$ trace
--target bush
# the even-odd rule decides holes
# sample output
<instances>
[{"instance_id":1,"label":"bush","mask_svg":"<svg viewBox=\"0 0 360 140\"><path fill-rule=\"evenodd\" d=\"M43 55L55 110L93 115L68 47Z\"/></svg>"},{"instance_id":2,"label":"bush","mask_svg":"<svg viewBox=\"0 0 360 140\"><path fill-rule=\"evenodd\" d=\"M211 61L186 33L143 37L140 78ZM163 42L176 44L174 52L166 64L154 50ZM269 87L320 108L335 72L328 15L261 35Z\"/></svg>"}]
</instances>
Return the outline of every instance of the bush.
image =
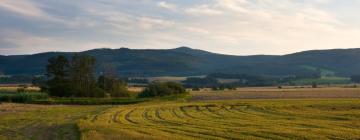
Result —
<instances>
[{"instance_id":1,"label":"bush","mask_svg":"<svg viewBox=\"0 0 360 140\"><path fill-rule=\"evenodd\" d=\"M214 86L211 88L213 91L218 91L220 89L218 87Z\"/></svg>"},{"instance_id":2,"label":"bush","mask_svg":"<svg viewBox=\"0 0 360 140\"><path fill-rule=\"evenodd\" d=\"M30 103L34 101L39 100L47 99L48 97L49 96L45 93L18 93L16 94L0 94L0 101L2 102L6 102L23 103Z\"/></svg>"},{"instance_id":3,"label":"bush","mask_svg":"<svg viewBox=\"0 0 360 140\"><path fill-rule=\"evenodd\" d=\"M129 90L128 92L127 87L119 85L118 86L114 86L112 90L110 92L110 96L113 97L129 97L130 95Z\"/></svg>"},{"instance_id":4,"label":"bush","mask_svg":"<svg viewBox=\"0 0 360 140\"><path fill-rule=\"evenodd\" d=\"M99 76L98 80L98 84L99 88L103 89L104 91L108 93L109 96L114 97L129 97L130 95L130 94L127 88L127 83L121 80L117 79L113 77Z\"/></svg>"},{"instance_id":5,"label":"bush","mask_svg":"<svg viewBox=\"0 0 360 140\"><path fill-rule=\"evenodd\" d=\"M157 82L147 85L149 86L145 88L144 91L139 94L139 97L158 97L171 95L184 94L186 93L186 91L184 87L181 84L172 82L160 83L161 82Z\"/></svg>"},{"instance_id":6,"label":"bush","mask_svg":"<svg viewBox=\"0 0 360 140\"><path fill-rule=\"evenodd\" d=\"M192 91L200 91L200 88L199 87L196 87L192 88Z\"/></svg>"},{"instance_id":7,"label":"bush","mask_svg":"<svg viewBox=\"0 0 360 140\"><path fill-rule=\"evenodd\" d=\"M50 98L52 99L38 100L34 101L31 103L38 104L48 104L55 105L59 104L74 105L121 105L134 104L147 101L149 100L145 98L103 98Z\"/></svg>"},{"instance_id":8,"label":"bush","mask_svg":"<svg viewBox=\"0 0 360 140\"><path fill-rule=\"evenodd\" d=\"M17 88L17 93L25 93L26 92L26 88L22 87L18 87L20 88Z\"/></svg>"},{"instance_id":9,"label":"bush","mask_svg":"<svg viewBox=\"0 0 360 140\"><path fill-rule=\"evenodd\" d=\"M316 82L313 82L312 84L312 88L317 88L318 86Z\"/></svg>"},{"instance_id":10,"label":"bush","mask_svg":"<svg viewBox=\"0 0 360 140\"><path fill-rule=\"evenodd\" d=\"M69 97L75 95L75 91L78 91L74 89L71 85L72 84L66 83L60 83L60 82L56 84L51 84L51 86L47 89L49 92L50 96L61 97Z\"/></svg>"},{"instance_id":11,"label":"bush","mask_svg":"<svg viewBox=\"0 0 360 140\"><path fill-rule=\"evenodd\" d=\"M92 95L92 97L101 98L102 98L106 97L106 93L103 89L96 87L94 87L91 94L87 94L90 95Z\"/></svg>"}]
</instances>

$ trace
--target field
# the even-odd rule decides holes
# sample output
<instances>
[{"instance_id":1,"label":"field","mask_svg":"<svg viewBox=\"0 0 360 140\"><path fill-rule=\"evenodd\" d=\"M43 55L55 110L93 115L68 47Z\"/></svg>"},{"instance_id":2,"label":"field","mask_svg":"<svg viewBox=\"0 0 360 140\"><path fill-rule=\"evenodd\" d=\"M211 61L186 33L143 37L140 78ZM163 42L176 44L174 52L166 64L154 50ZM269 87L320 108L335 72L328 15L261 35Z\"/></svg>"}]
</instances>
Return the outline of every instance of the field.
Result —
<instances>
[{"instance_id":1,"label":"field","mask_svg":"<svg viewBox=\"0 0 360 140\"><path fill-rule=\"evenodd\" d=\"M310 79L303 79L292 81L294 84L299 85L310 85L314 82L318 84L324 84L322 85L329 84L347 84L351 83L351 79L350 78L342 77L320 77L322 78Z\"/></svg>"},{"instance_id":2,"label":"field","mask_svg":"<svg viewBox=\"0 0 360 140\"><path fill-rule=\"evenodd\" d=\"M55 106L39 105L17 104L0 104L0 140L12 139L16 139L21 140L25 139L44 140L57 140L55 139L64 140L75 140L80 138L80 133L78 129L77 123L79 119L86 117L87 115L91 115L107 109L110 106L67 106L61 105Z\"/></svg>"},{"instance_id":3,"label":"field","mask_svg":"<svg viewBox=\"0 0 360 140\"><path fill-rule=\"evenodd\" d=\"M208 89L192 92L192 100L198 101L201 100L222 100L245 99L299 99L320 98L360 98L360 88L355 88L333 87L312 88L306 87L302 88L288 87L283 87L283 89L279 89L275 87L258 87L254 88L238 88L237 90L217 91L212 91Z\"/></svg>"},{"instance_id":4,"label":"field","mask_svg":"<svg viewBox=\"0 0 360 140\"><path fill-rule=\"evenodd\" d=\"M79 122L79 127L82 134L82 139L88 140L95 139L174 139L360 139L360 100L354 100L306 100L302 101L298 100L253 100L231 101L179 103L171 103L133 105L124 107L116 107Z\"/></svg>"},{"instance_id":5,"label":"field","mask_svg":"<svg viewBox=\"0 0 360 140\"><path fill-rule=\"evenodd\" d=\"M0 139L28 139L45 140L50 139L69 140L84 139L82 140L123 139L219 139L360 139L360 88L344 88L340 87L320 88L305 88L283 87L283 89L260 87L262 88L241 88L235 91L212 91L206 90L191 92L191 99L169 100L161 99L130 105L81 105L37 105L0 103Z\"/></svg>"}]
</instances>

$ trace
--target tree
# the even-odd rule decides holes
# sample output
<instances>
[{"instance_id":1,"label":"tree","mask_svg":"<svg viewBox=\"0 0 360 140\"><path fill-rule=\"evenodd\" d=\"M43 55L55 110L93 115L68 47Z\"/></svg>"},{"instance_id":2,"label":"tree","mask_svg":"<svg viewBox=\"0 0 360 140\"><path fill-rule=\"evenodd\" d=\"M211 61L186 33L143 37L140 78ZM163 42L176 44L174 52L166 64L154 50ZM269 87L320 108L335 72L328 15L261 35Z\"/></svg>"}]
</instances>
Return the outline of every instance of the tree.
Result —
<instances>
[{"instance_id":1,"label":"tree","mask_svg":"<svg viewBox=\"0 0 360 140\"><path fill-rule=\"evenodd\" d=\"M215 78L211 77L198 78L200 77L190 77L188 78L184 81L182 82L184 83L186 87L210 87L217 86L221 83Z\"/></svg>"},{"instance_id":2,"label":"tree","mask_svg":"<svg viewBox=\"0 0 360 140\"><path fill-rule=\"evenodd\" d=\"M46 92L47 90L47 80L45 76L37 76L33 77L33 78L31 82L33 86L35 86L40 87L40 88L42 92Z\"/></svg>"},{"instance_id":3,"label":"tree","mask_svg":"<svg viewBox=\"0 0 360 140\"><path fill-rule=\"evenodd\" d=\"M99 76L98 81L98 86L105 91L112 97L127 97L130 95L128 90L127 89L127 85L125 81L121 80L117 74L117 70L115 66L111 64L107 64L103 65L103 71L101 76Z\"/></svg>"},{"instance_id":4,"label":"tree","mask_svg":"<svg viewBox=\"0 0 360 140\"><path fill-rule=\"evenodd\" d=\"M318 86L316 82L313 82L312 84L312 88L317 88Z\"/></svg>"},{"instance_id":5,"label":"tree","mask_svg":"<svg viewBox=\"0 0 360 140\"><path fill-rule=\"evenodd\" d=\"M185 88L180 84L179 83L171 82L162 83L160 82L156 82L149 84L144 90L144 91L139 94L139 97L158 97L172 95L185 94L186 92Z\"/></svg>"},{"instance_id":6,"label":"tree","mask_svg":"<svg viewBox=\"0 0 360 140\"><path fill-rule=\"evenodd\" d=\"M42 87L43 89L41 90L48 90L49 94L52 96L57 96L61 97L66 96L70 96L71 89L70 88L69 73L68 75L69 69L69 62L67 58L65 56L59 55L60 56L50 58L48 61L48 65L46 67L47 72L46 76L51 80L47 81L47 87Z\"/></svg>"},{"instance_id":7,"label":"tree","mask_svg":"<svg viewBox=\"0 0 360 140\"><path fill-rule=\"evenodd\" d=\"M355 83L360 83L360 75L355 75L351 76L351 81Z\"/></svg>"},{"instance_id":8,"label":"tree","mask_svg":"<svg viewBox=\"0 0 360 140\"><path fill-rule=\"evenodd\" d=\"M67 78L68 74L69 67L69 63L68 59L64 56L62 55L58 55L60 56L50 58L48 61L48 65L46 66L47 74L46 74L49 78L54 79L58 79L63 80Z\"/></svg>"},{"instance_id":9,"label":"tree","mask_svg":"<svg viewBox=\"0 0 360 140\"><path fill-rule=\"evenodd\" d=\"M81 97L104 97L106 92L102 92L100 88L95 84L97 84L95 76L95 69L96 59L93 57L87 55L83 55L75 54L72 58L72 60L70 66L70 78L72 85L73 89L75 92L74 96Z\"/></svg>"},{"instance_id":10,"label":"tree","mask_svg":"<svg viewBox=\"0 0 360 140\"><path fill-rule=\"evenodd\" d=\"M98 79L98 83L99 87L108 93L112 97L128 97L129 95L129 91L127 89L127 85L124 81L117 79L116 78L103 75L100 75Z\"/></svg>"}]
</instances>

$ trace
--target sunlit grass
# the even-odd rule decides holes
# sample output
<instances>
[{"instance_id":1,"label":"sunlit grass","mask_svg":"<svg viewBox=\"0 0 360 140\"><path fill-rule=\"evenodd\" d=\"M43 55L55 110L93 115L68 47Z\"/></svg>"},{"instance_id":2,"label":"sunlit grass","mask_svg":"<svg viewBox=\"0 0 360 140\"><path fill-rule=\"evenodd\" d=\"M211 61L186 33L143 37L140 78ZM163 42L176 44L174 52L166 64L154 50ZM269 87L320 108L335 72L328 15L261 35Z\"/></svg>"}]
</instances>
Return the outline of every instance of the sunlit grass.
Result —
<instances>
[{"instance_id":1,"label":"sunlit grass","mask_svg":"<svg viewBox=\"0 0 360 140\"><path fill-rule=\"evenodd\" d=\"M42 105L16 104L0 104L0 140L14 139L23 140L29 139L40 140L45 140L49 139L56 140L75 140L80 138L80 132L78 131L77 122L78 120L87 116L107 109L110 106L65 106L61 105L56 106Z\"/></svg>"},{"instance_id":2,"label":"sunlit grass","mask_svg":"<svg viewBox=\"0 0 360 140\"><path fill-rule=\"evenodd\" d=\"M282 139L360 139L360 101L357 99L339 100L334 100L250 100L228 101L206 102L193 102L189 103L175 102L151 103L116 107L80 121L78 125L82 134L82 139L183 139Z\"/></svg>"}]
</instances>

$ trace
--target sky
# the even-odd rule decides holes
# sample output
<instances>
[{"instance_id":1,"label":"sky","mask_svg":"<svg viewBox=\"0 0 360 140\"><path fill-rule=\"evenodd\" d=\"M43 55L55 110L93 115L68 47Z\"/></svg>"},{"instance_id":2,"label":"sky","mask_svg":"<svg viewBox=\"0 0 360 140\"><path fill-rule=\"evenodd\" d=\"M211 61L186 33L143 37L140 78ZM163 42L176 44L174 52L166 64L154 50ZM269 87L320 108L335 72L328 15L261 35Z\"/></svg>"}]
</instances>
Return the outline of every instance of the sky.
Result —
<instances>
[{"instance_id":1,"label":"sky","mask_svg":"<svg viewBox=\"0 0 360 140\"><path fill-rule=\"evenodd\" d=\"M275 55L287 54L306 50L344 48L360 48L360 0L354 0L165 0L28 0L0 0L0 55L30 54L51 51L80 51L98 48L119 48L123 47L135 49L166 49L184 46L223 54L242 55L268 54Z\"/></svg>"}]
</instances>

